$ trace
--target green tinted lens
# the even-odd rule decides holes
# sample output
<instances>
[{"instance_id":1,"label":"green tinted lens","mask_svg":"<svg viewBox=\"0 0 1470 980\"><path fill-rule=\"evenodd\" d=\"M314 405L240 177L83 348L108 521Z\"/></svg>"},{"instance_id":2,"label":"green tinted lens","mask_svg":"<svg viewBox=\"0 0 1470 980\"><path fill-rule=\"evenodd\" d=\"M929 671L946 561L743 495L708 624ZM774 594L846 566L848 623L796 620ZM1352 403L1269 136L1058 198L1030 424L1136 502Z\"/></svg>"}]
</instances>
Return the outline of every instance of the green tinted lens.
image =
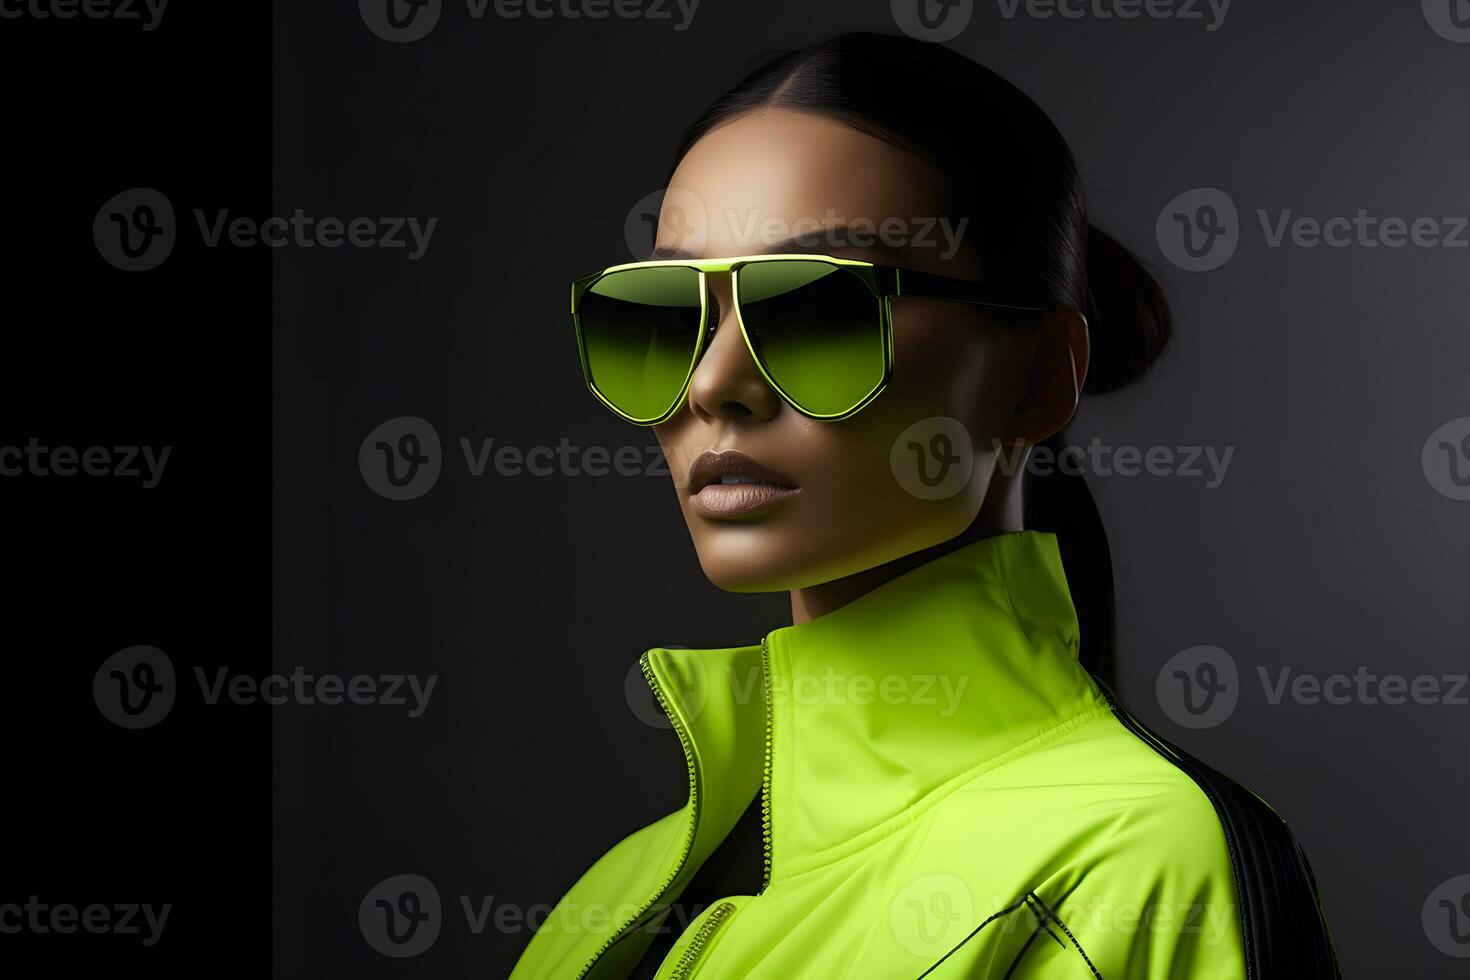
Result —
<instances>
[{"instance_id":1,"label":"green tinted lens","mask_svg":"<svg viewBox=\"0 0 1470 980\"><path fill-rule=\"evenodd\" d=\"M816 260L753 262L738 271L739 309L753 350L773 382L803 411L819 417L841 416L855 408L884 382L887 360L881 301L859 275L845 268Z\"/></svg>"},{"instance_id":2,"label":"green tinted lens","mask_svg":"<svg viewBox=\"0 0 1470 980\"><path fill-rule=\"evenodd\" d=\"M691 372L699 341L702 315L700 273L688 267L657 267L612 272L595 281L580 298L575 315L590 384L607 402L635 422L655 422L672 412Z\"/></svg>"}]
</instances>

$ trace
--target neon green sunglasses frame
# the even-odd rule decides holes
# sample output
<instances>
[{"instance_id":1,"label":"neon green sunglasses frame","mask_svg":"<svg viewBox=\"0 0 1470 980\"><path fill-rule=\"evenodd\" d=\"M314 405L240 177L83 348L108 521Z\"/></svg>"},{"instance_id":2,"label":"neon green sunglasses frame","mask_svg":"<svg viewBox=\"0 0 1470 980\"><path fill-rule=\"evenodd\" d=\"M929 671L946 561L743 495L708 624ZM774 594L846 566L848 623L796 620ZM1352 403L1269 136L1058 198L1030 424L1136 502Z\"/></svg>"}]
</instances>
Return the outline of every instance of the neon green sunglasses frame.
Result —
<instances>
[{"instance_id":1,"label":"neon green sunglasses frame","mask_svg":"<svg viewBox=\"0 0 1470 980\"><path fill-rule=\"evenodd\" d=\"M709 273L730 273L736 317L746 347L763 378L794 411L815 420L834 421L848 418L865 408L885 390L893 373L893 335L892 298L903 296L927 298L1028 313L1042 313L1051 307L1020 305L996 299L983 285L973 281L865 261L811 253L772 253L713 259L674 259L641 261L611 266L572 282L571 310L584 379L589 390L600 402L624 420L640 426L655 426L671 418L685 401L692 377L718 324L709 322ZM739 271L750 264L779 261L821 263L848 270L857 276L881 302L879 327L882 333L883 373L876 385L849 408L835 413L816 413L802 406L771 374L751 340L739 308ZM698 335L682 385L668 409L656 418L638 419L617 406L598 389L593 377L579 313L581 301L594 284L610 274L645 268L686 268L699 272L700 312Z\"/></svg>"}]
</instances>

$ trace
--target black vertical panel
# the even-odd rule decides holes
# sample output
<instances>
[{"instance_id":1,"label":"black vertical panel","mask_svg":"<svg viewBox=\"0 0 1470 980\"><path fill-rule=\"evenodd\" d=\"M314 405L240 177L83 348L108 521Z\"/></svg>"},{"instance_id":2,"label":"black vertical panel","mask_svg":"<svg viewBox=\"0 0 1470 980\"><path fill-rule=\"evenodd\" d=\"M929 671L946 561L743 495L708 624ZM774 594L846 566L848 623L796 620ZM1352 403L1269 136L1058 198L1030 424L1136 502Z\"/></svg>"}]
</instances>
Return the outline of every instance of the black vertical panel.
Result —
<instances>
[{"instance_id":1,"label":"black vertical panel","mask_svg":"<svg viewBox=\"0 0 1470 980\"><path fill-rule=\"evenodd\" d=\"M0 542L4 711L0 711L4 790L0 794L0 976L265 976L270 968L270 728L266 709L204 698L195 671L259 677L269 665L270 393L270 253L265 249L205 245L193 211L262 216L270 208L270 8L262 4L37 3L0 7L0 167L4 168L0 277Z\"/></svg>"}]
</instances>

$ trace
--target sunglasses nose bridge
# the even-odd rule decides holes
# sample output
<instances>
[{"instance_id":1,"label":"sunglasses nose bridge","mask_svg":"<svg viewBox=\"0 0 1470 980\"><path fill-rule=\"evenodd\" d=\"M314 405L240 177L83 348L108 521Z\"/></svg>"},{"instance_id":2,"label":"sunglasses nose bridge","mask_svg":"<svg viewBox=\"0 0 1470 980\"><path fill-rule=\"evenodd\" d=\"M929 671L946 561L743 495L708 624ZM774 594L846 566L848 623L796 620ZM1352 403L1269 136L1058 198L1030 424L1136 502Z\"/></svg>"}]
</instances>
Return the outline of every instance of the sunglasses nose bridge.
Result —
<instances>
[{"instance_id":1,"label":"sunglasses nose bridge","mask_svg":"<svg viewBox=\"0 0 1470 980\"><path fill-rule=\"evenodd\" d=\"M735 311L737 288L734 270L725 271L701 271L701 288L706 310L706 333L712 336L727 317Z\"/></svg>"}]
</instances>

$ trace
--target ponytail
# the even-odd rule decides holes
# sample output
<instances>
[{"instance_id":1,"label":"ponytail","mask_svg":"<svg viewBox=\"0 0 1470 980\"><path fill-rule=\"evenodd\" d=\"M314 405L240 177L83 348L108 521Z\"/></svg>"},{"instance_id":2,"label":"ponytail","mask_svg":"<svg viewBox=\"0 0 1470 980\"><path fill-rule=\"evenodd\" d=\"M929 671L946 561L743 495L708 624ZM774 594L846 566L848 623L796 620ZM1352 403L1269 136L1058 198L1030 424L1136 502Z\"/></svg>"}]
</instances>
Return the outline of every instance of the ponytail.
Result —
<instances>
[{"instance_id":1,"label":"ponytail","mask_svg":"<svg viewBox=\"0 0 1470 980\"><path fill-rule=\"evenodd\" d=\"M1165 349L1172 328L1168 304L1157 281L1126 248L1097 228L1089 225L1085 249L1085 314L1089 323L1090 357L1083 393L1098 394L1116 390L1139 378ZM1024 489L1024 526L1055 534L1080 626L1079 660L1086 669L1109 685L1114 685L1116 628L1112 564L1105 526L1084 476L1053 467L1042 477L1027 470ZM1041 443L1056 459L1067 444L1060 432Z\"/></svg>"}]
</instances>

